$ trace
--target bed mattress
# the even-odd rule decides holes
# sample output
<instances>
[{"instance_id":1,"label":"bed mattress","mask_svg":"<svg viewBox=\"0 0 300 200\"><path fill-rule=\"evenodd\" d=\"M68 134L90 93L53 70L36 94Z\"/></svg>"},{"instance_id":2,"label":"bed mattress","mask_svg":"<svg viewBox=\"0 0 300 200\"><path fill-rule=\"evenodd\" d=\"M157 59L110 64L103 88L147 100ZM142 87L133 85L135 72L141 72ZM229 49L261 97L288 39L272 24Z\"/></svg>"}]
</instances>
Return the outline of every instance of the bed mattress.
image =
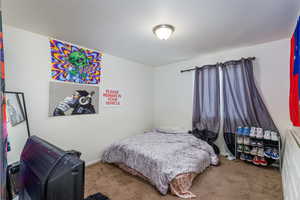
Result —
<instances>
[{"instance_id":1,"label":"bed mattress","mask_svg":"<svg viewBox=\"0 0 300 200\"><path fill-rule=\"evenodd\" d=\"M204 141L197 138L190 134L170 134L154 132L150 132L144 134L133 136L112 144L104 152L102 158L102 162L112 163L128 167L143 176L155 186L160 193L164 195L168 192L171 182L181 177L188 176L191 181L195 177L190 175L200 173L205 169L212 164L217 164L218 160L214 152L213 148Z\"/></svg>"}]
</instances>

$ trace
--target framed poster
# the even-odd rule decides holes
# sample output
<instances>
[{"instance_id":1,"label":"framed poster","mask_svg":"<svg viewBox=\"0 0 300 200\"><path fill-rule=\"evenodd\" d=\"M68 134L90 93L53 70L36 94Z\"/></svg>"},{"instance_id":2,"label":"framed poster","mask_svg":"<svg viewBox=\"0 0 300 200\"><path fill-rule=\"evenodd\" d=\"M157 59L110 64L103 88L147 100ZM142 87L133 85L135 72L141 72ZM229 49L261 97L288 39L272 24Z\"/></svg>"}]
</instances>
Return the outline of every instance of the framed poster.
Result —
<instances>
[{"instance_id":1,"label":"framed poster","mask_svg":"<svg viewBox=\"0 0 300 200\"><path fill-rule=\"evenodd\" d=\"M95 114L99 113L99 87L97 86L82 85L76 84L64 83L54 82L50 82L49 109L49 116L57 116L74 115L91 114Z\"/></svg>"},{"instance_id":2,"label":"framed poster","mask_svg":"<svg viewBox=\"0 0 300 200\"><path fill-rule=\"evenodd\" d=\"M8 122L10 123L12 127L17 125L21 123L26 120L25 119L24 112L22 106L21 101L18 94L11 93L7 93L5 94L6 98L6 103L8 115Z\"/></svg>"},{"instance_id":3,"label":"framed poster","mask_svg":"<svg viewBox=\"0 0 300 200\"><path fill-rule=\"evenodd\" d=\"M105 107L117 107L121 105L122 104L122 100L123 96L121 92L119 91L121 90L115 89L106 89L102 91L104 92L103 93L102 95L103 99L103 103Z\"/></svg>"}]
</instances>

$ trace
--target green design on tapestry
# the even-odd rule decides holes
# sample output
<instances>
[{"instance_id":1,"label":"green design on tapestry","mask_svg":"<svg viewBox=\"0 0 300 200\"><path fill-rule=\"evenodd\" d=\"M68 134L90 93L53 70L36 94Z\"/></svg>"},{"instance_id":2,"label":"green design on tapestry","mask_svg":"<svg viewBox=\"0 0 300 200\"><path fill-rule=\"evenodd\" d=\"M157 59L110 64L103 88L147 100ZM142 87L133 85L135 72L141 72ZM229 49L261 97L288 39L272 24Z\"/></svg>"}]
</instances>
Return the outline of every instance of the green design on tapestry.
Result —
<instances>
[{"instance_id":1,"label":"green design on tapestry","mask_svg":"<svg viewBox=\"0 0 300 200\"><path fill-rule=\"evenodd\" d=\"M74 51L69 55L68 60L74 67L69 70L69 74L70 72L71 76L74 76L79 75L80 77L80 78L84 79L88 76L87 75L86 73L79 73L83 71L83 68L89 64L89 60L85 54L84 51Z\"/></svg>"},{"instance_id":2,"label":"green design on tapestry","mask_svg":"<svg viewBox=\"0 0 300 200\"><path fill-rule=\"evenodd\" d=\"M88 64L88 59L85 54L84 52L80 51L76 51L72 52L69 56L68 61L73 65L78 66L76 67L82 68Z\"/></svg>"}]
</instances>

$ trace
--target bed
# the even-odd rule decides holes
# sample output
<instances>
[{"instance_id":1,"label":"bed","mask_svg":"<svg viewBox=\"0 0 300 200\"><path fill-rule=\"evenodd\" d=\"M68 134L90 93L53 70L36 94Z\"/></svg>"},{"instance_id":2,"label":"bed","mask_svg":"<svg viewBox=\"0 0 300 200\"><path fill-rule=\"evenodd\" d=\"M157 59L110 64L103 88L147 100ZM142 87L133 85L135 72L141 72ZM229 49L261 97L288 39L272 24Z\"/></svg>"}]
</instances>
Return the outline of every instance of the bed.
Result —
<instances>
[{"instance_id":1,"label":"bed","mask_svg":"<svg viewBox=\"0 0 300 200\"><path fill-rule=\"evenodd\" d=\"M214 152L213 148L204 141L199 139L188 133L163 133L156 131L154 131L130 137L112 144L105 150L102 156L102 161L108 163L112 163L117 165L124 170L134 175L142 177L154 185L161 194L166 195L169 190L174 194L182 198L191 198L196 196L193 193L189 191L193 180L197 175L211 165L218 165L218 158Z\"/></svg>"}]
</instances>

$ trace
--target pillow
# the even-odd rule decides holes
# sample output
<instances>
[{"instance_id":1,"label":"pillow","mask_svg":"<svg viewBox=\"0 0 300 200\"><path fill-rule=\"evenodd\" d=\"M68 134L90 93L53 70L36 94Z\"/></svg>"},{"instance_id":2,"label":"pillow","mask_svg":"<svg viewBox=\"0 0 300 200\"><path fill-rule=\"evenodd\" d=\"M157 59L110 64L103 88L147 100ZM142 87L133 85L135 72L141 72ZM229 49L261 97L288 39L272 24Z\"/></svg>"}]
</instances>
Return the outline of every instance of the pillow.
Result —
<instances>
[{"instance_id":1,"label":"pillow","mask_svg":"<svg viewBox=\"0 0 300 200\"><path fill-rule=\"evenodd\" d=\"M185 128L177 127L163 127L154 129L156 132L162 133L173 134L179 134L188 133L189 130Z\"/></svg>"}]
</instances>

